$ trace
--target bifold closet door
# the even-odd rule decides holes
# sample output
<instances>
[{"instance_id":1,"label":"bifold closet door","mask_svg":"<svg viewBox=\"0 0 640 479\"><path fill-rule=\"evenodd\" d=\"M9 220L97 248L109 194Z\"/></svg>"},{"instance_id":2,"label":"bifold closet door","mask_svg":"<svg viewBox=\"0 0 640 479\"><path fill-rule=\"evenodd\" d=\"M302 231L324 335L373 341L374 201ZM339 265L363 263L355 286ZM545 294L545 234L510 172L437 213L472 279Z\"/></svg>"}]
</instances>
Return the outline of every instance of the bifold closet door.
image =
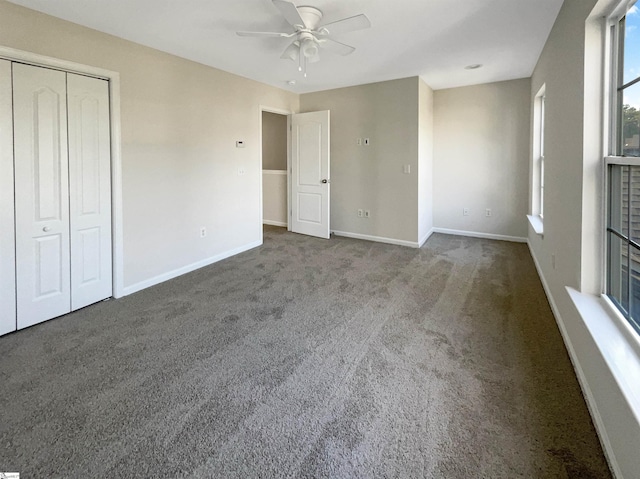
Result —
<instances>
[{"instance_id":1,"label":"bifold closet door","mask_svg":"<svg viewBox=\"0 0 640 479\"><path fill-rule=\"evenodd\" d=\"M15 203L16 273L17 322L18 329L67 313L71 311L69 206L66 88L66 72L13 63L13 76Z\"/></svg>"},{"instance_id":2,"label":"bifold closet door","mask_svg":"<svg viewBox=\"0 0 640 479\"><path fill-rule=\"evenodd\" d=\"M71 274L71 309L75 310L112 296L111 199L110 139L109 118L109 94L107 81L69 73L67 77L69 156Z\"/></svg>"},{"instance_id":3,"label":"bifold closet door","mask_svg":"<svg viewBox=\"0 0 640 479\"><path fill-rule=\"evenodd\" d=\"M104 80L38 67L13 63L13 110L15 158L15 225L17 329L23 328L61 315L112 296L111 213L109 102L108 83Z\"/></svg>"},{"instance_id":4,"label":"bifold closet door","mask_svg":"<svg viewBox=\"0 0 640 479\"><path fill-rule=\"evenodd\" d=\"M14 206L13 139L11 62L4 60L0 60L0 335L16 330L15 265Z\"/></svg>"}]
</instances>

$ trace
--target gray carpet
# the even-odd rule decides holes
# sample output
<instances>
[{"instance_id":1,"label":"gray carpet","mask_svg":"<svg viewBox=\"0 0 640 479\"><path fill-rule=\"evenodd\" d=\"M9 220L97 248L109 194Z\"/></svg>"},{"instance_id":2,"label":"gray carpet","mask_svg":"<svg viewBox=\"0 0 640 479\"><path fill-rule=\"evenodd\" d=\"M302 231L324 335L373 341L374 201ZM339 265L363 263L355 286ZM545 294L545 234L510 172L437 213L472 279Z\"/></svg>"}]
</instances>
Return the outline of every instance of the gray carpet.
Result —
<instances>
[{"instance_id":1,"label":"gray carpet","mask_svg":"<svg viewBox=\"0 0 640 479\"><path fill-rule=\"evenodd\" d=\"M196 477L241 478L301 477L306 478L593 478L610 477L598 440L526 245L435 234L421 250L340 238L324 241L266 227L264 246L125 298L104 302L55 320L0 338L0 471L21 471L22 478L41 477Z\"/></svg>"}]
</instances>

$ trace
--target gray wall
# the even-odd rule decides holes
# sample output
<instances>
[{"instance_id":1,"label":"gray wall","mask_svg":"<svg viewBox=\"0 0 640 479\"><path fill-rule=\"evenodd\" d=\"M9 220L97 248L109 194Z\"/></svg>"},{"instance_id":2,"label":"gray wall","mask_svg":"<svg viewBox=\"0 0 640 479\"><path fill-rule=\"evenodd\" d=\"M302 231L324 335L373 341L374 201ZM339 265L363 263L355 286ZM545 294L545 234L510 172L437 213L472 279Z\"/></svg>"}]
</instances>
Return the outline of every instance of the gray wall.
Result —
<instances>
[{"instance_id":1,"label":"gray wall","mask_svg":"<svg viewBox=\"0 0 640 479\"><path fill-rule=\"evenodd\" d=\"M439 90L434 95L434 220L434 227L462 231L525 238L527 234L527 199L529 170L530 92L530 79L522 79L481 85ZM463 216L463 208L469 208L469 216ZM486 217L486 208L491 209L492 217Z\"/></svg>"},{"instance_id":2,"label":"gray wall","mask_svg":"<svg viewBox=\"0 0 640 479\"><path fill-rule=\"evenodd\" d=\"M286 170L287 164L287 116L285 115L262 111L262 168L266 170Z\"/></svg>"},{"instance_id":3,"label":"gray wall","mask_svg":"<svg viewBox=\"0 0 640 479\"><path fill-rule=\"evenodd\" d=\"M331 110L331 230L418 243L418 116L419 98L418 77L403 79L301 95L300 103L301 111ZM370 209L372 218L358 218L357 209ZM370 138L371 145L357 146L357 138ZM403 165L410 165L411 174L404 174Z\"/></svg>"}]
</instances>

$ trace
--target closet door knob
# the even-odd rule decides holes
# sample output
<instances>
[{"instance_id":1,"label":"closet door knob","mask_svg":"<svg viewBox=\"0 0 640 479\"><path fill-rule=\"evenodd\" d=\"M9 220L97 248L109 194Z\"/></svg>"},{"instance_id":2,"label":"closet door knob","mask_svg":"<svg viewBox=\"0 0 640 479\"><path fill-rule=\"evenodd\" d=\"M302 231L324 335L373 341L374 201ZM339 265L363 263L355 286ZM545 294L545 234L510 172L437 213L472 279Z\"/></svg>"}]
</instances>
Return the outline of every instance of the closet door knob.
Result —
<instances>
[{"instance_id":1,"label":"closet door knob","mask_svg":"<svg viewBox=\"0 0 640 479\"><path fill-rule=\"evenodd\" d=\"M51 228L47 226L45 226L44 228L43 226L43 231L45 232L49 232Z\"/></svg>"}]
</instances>

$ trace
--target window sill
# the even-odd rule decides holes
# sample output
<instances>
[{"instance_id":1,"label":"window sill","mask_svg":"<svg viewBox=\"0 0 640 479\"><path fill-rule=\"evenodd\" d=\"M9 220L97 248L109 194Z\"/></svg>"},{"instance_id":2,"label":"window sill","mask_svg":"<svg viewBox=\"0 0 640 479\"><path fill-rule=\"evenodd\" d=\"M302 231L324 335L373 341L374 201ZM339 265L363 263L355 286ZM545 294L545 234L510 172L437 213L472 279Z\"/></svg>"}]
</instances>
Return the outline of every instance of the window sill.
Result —
<instances>
[{"instance_id":1,"label":"window sill","mask_svg":"<svg viewBox=\"0 0 640 479\"><path fill-rule=\"evenodd\" d=\"M543 234L543 222L542 218L538 215L527 215L527 218L529 222L535 233L542 236Z\"/></svg>"},{"instance_id":2,"label":"window sill","mask_svg":"<svg viewBox=\"0 0 640 479\"><path fill-rule=\"evenodd\" d=\"M567 286L567 291L584 322L620 389L636 418L640 422L640 378L640 338L632 327L607 298L583 293Z\"/></svg>"}]
</instances>

